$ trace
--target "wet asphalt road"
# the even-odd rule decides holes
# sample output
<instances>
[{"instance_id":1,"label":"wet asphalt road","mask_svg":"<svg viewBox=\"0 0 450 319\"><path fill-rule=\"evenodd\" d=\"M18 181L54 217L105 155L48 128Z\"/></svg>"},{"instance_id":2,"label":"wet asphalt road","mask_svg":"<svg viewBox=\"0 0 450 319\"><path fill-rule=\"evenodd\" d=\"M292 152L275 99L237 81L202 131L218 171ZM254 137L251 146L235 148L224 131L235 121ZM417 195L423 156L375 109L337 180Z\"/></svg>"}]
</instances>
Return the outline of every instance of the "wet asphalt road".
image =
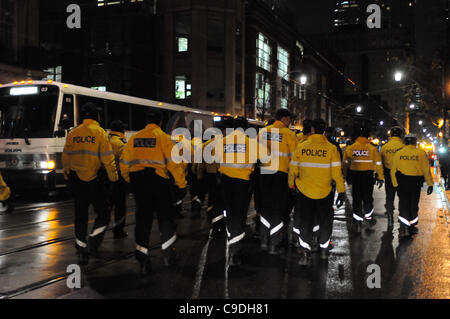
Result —
<instances>
[{"instance_id":1,"label":"wet asphalt road","mask_svg":"<svg viewBox=\"0 0 450 319\"><path fill-rule=\"evenodd\" d=\"M151 241L152 249L153 274L147 278L140 278L134 255L134 203L130 196L128 203L127 223L128 239L113 240L111 231L107 232L98 258L91 258L90 264L82 270L82 289L71 289L67 288L68 265L77 263L74 246L72 201L67 196L50 203L39 201L29 202L22 201L13 213L0 213L0 298L102 298L201 299L249 298L254 299L341 298L450 298L450 241L446 198L436 184L434 193L427 197L424 187L421 197L419 217L419 234L412 238L399 241L397 220L393 229L388 229L384 206L384 189L374 191L375 217L378 222L372 229L365 225L361 235L354 235L349 229L351 217L351 197L348 189L346 206L335 210L334 229L332 239L335 245L327 262L319 260L317 254L313 254L313 265L307 269L297 266L298 257L295 248L291 247L284 256L272 256L260 251L258 239L253 236L253 208L249 213L247 236L244 245L243 265L238 268L226 268L226 239L209 239L209 228L203 209L201 220L191 220L188 216L188 203L185 203L185 218L178 221L178 235L177 250L181 258L179 264L172 268L163 268L161 260L157 223L154 222ZM368 272L368 265L378 264L381 271L381 288L368 288L367 281L372 272ZM93 212L90 217L90 229L94 218Z\"/></svg>"}]
</instances>

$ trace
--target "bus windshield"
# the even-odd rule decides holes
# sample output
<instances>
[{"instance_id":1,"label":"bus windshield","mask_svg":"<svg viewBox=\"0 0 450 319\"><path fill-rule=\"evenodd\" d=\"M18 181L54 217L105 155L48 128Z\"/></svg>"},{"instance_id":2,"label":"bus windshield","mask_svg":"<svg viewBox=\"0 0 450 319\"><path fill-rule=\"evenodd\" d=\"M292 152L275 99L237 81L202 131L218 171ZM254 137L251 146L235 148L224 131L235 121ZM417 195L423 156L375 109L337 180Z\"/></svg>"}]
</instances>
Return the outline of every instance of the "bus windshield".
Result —
<instances>
[{"instance_id":1,"label":"bus windshield","mask_svg":"<svg viewBox=\"0 0 450 319\"><path fill-rule=\"evenodd\" d=\"M19 86L0 88L0 138L6 138L10 139L19 138L48 138L53 137L53 132L56 114L58 99L59 87L50 85L23 86Z\"/></svg>"}]
</instances>

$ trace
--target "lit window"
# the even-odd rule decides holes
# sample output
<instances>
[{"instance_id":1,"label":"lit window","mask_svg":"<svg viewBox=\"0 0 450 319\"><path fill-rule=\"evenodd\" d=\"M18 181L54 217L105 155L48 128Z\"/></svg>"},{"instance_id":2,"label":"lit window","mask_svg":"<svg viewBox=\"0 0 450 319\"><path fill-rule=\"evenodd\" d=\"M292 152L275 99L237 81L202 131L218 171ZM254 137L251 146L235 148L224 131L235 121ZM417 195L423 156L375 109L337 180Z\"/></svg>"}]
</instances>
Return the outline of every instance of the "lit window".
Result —
<instances>
[{"instance_id":1,"label":"lit window","mask_svg":"<svg viewBox=\"0 0 450 319\"><path fill-rule=\"evenodd\" d=\"M57 67L52 67L44 70L44 72L48 73L47 77L42 80L52 80L57 82L61 82L62 80L62 66L55 66Z\"/></svg>"},{"instance_id":2,"label":"lit window","mask_svg":"<svg viewBox=\"0 0 450 319\"><path fill-rule=\"evenodd\" d=\"M177 76L175 79L175 98L178 99L185 99L190 97L191 95L191 84L187 79L185 76Z\"/></svg>"},{"instance_id":3,"label":"lit window","mask_svg":"<svg viewBox=\"0 0 450 319\"><path fill-rule=\"evenodd\" d=\"M284 79L284 80L288 80L288 76L289 58L289 54L287 51L280 47L278 47L278 75Z\"/></svg>"},{"instance_id":4,"label":"lit window","mask_svg":"<svg viewBox=\"0 0 450 319\"><path fill-rule=\"evenodd\" d=\"M270 100L270 95L271 87L269 83L265 79L263 74L257 72L256 77L256 97L255 101L256 103L256 107L259 109L267 109L269 108Z\"/></svg>"},{"instance_id":5,"label":"lit window","mask_svg":"<svg viewBox=\"0 0 450 319\"><path fill-rule=\"evenodd\" d=\"M268 71L271 71L271 66L270 62L271 58L271 48L269 44L269 39L262 34L260 32L257 41L257 65L262 68Z\"/></svg>"},{"instance_id":6,"label":"lit window","mask_svg":"<svg viewBox=\"0 0 450 319\"><path fill-rule=\"evenodd\" d=\"M177 51L180 52L187 52L188 50L188 38L184 37L177 37Z\"/></svg>"}]
</instances>

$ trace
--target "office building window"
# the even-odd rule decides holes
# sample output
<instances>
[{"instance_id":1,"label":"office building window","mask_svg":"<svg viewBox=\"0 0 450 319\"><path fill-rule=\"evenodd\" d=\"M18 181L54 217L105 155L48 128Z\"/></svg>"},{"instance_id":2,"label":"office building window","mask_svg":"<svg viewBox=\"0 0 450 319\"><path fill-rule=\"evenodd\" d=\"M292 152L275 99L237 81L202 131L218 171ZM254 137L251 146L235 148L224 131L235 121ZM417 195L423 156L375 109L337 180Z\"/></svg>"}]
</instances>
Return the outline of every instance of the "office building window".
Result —
<instances>
[{"instance_id":1,"label":"office building window","mask_svg":"<svg viewBox=\"0 0 450 319\"><path fill-rule=\"evenodd\" d=\"M269 39L262 34L260 32L257 41L257 66L258 66L270 72L271 70L271 48L269 43Z\"/></svg>"},{"instance_id":2,"label":"office building window","mask_svg":"<svg viewBox=\"0 0 450 319\"><path fill-rule=\"evenodd\" d=\"M186 76L177 76L175 79L175 98L178 99L183 99L190 98L191 96L191 84L189 80L188 80Z\"/></svg>"},{"instance_id":3,"label":"office building window","mask_svg":"<svg viewBox=\"0 0 450 319\"><path fill-rule=\"evenodd\" d=\"M280 47L278 47L278 55L277 53L278 61L278 76L283 78L284 80L288 80L289 59L289 54L287 51Z\"/></svg>"},{"instance_id":4,"label":"office building window","mask_svg":"<svg viewBox=\"0 0 450 319\"><path fill-rule=\"evenodd\" d=\"M177 51L180 52L187 52L189 47L189 43L188 38L184 37L177 37Z\"/></svg>"},{"instance_id":5,"label":"office building window","mask_svg":"<svg viewBox=\"0 0 450 319\"><path fill-rule=\"evenodd\" d=\"M61 82L62 80L62 66L55 66L57 67L52 67L44 70L44 72L48 73L47 77L42 80L52 80L57 82Z\"/></svg>"},{"instance_id":6,"label":"office building window","mask_svg":"<svg viewBox=\"0 0 450 319\"><path fill-rule=\"evenodd\" d=\"M256 76L256 107L260 109L267 109L269 108L270 100L270 94L271 88L270 84L266 80L264 75L260 73L257 73Z\"/></svg>"}]
</instances>

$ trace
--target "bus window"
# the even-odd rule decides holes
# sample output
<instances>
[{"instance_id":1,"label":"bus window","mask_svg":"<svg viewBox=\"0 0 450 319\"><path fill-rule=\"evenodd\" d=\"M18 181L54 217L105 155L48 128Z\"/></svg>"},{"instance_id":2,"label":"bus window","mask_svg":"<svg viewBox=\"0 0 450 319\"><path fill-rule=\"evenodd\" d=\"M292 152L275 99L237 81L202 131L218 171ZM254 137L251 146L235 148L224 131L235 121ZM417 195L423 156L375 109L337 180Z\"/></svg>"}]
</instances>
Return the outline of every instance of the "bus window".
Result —
<instances>
[{"instance_id":1,"label":"bus window","mask_svg":"<svg viewBox=\"0 0 450 319\"><path fill-rule=\"evenodd\" d=\"M121 102L117 101L108 100L107 103L107 116L108 122L104 124L106 124L106 128L110 128L111 123L116 120L120 120L128 127L130 123L129 114L129 109L130 107L128 103Z\"/></svg>"},{"instance_id":2,"label":"bus window","mask_svg":"<svg viewBox=\"0 0 450 319\"><path fill-rule=\"evenodd\" d=\"M59 128L62 129L68 129L74 127L74 99L73 95L69 94L64 94L59 124Z\"/></svg>"}]
</instances>

